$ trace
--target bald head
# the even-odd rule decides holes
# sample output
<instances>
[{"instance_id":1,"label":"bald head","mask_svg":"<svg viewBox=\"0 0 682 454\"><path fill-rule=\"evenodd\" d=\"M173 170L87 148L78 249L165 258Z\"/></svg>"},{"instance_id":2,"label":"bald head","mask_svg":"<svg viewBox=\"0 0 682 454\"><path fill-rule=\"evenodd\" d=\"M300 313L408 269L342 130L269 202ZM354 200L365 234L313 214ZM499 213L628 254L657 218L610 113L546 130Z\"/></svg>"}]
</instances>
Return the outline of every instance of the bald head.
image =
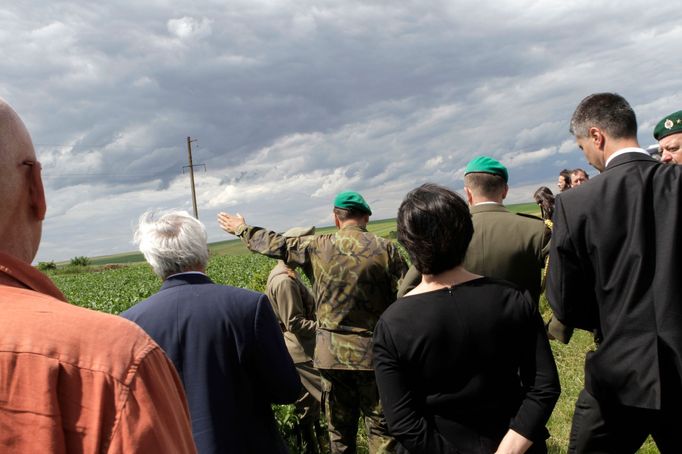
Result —
<instances>
[{"instance_id":1,"label":"bald head","mask_svg":"<svg viewBox=\"0 0 682 454\"><path fill-rule=\"evenodd\" d=\"M3 240L0 244L0 251L30 263L35 256L40 241L41 227L45 212L45 201L39 167L29 133L20 118L7 102L0 98L0 236Z\"/></svg>"}]
</instances>

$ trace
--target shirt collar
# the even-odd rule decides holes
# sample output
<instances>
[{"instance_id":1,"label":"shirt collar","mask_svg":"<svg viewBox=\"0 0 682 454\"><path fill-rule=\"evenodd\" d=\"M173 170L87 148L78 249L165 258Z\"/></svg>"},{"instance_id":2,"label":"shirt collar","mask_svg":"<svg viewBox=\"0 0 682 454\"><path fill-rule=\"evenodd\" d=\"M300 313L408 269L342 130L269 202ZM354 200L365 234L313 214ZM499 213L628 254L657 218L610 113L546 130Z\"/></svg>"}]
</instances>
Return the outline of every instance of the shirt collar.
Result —
<instances>
[{"instance_id":1,"label":"shirt collar","mask_svg":"<svg viewBox=\"0 0 682 454\"><path fill-rule=\"evenodd\" d=\"M609 157L606 161L605 163L605 167L608 167L609 163L616 157L626 153L632 153L630 152L646 154L648 156L650 156L648 152L647 153L644 149L637 147L627 147L622 149L618 150L611 155Z\"/></svg>"},{"instance_id":2,"label":"shirt collar","mask_svg":"<svg viewBox=\"0 0 682 454\"><path fill-rule=\"evenodd\" d=\"M47 276L43 274L30 265L10 255L0 252L0 273L5 275L18 283L17 287L22 287L51 296L60 300L67 301L63 294Z\"/></svg>"},{"instance_id":3,"label":"shirt collar","mask_svg":"<svg viewBox=\"0 0 682 454\"><path fill-rule=\"evenodd\" d=\"M173 277L180 276L180 275L195 274L206 276L208 276L204 273L199 271L185 271L187 272L182 272L173 274L166 277L166 279Z\"/></svg>"},{"instance_id":4,"label":"shirt collar","mask_svg":"<svg viewBox=\"0 0 682 454\"><path fill-rule=\"evenodd\" d=\"M492 201L485 201L481 202L474 204L474 206L485 205L492 205L503 206L503 204L498 202Z\"/></svg>"}]
</instances>

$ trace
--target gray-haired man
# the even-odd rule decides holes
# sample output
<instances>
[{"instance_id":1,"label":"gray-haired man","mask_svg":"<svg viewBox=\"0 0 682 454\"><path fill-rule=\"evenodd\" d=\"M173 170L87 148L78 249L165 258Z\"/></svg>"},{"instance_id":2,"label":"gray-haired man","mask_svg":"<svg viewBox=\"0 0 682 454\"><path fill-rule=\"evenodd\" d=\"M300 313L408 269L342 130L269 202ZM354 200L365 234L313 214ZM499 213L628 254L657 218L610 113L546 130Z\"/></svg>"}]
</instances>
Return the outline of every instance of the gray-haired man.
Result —
<instances>
[{"instance_id":1,"label":"gray-haired man","mask_svg":"<svg viewBox=\"0 0 682 454\"><path fill-rule=\"evenodd\" d=\"M252 452L283 453L288 452L279 435L271 409L271 403L292 403L298 398L301 388L300 381L283 341L281 332L269 302L265 295L248 290L215 284L204 274L208 261L207 235L203 224L185 212L170 212L155 219L149 213L142 216L134 238L156 274L165 280L159 292L121 314L140 325L165 350L177 369L185 387L189 405L193 433L199 452Z\"/></svg>"}]
</instances>

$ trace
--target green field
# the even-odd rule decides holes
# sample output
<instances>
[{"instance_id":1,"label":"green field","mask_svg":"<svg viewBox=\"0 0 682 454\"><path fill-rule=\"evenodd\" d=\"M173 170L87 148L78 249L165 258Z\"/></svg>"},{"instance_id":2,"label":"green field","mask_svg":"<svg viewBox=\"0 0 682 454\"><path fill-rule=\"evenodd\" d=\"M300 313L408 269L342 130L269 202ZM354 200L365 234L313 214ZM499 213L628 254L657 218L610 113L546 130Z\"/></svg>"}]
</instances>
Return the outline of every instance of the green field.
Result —
<instances>
[{"instance_id":1,"label":"green field","mask_svg":"<svg viewBox=\"0 0 682 454\"><path fill-rule=\"evenodd\" d=\"M49 272L50 276L73 304L113 314L117 314L160 289L161 282L146 263L134 263L142 261L140 253L128 253L91 259L94 267L68 267ZM552 341L552 347L560 375L562 390L561 396L548 425L551 436L548 442L549 453L565 453L567 447L574 402L583 385L583 369L585 353L594 347L591 335L578 330L568 346ZM260 255L249 253L239 239L210 244L212 254L207 273L215 282L264 292L268 274L276 261ZM291 407L277 407L277 416L282 431L288 441L292 443L292 418ZM368 230L389 238L395 230L395 219L371 222ZM538 212L536 204L522 204L510 206L513 211L534 214ZM659 452L650 440L639 452L648 454ZM548 319L551 314L544 299L540 304L544 318ZM334 232L333 227L319 228L318 233ZM102 266L102 264L129 263L123 266ZM361 438L361 448L367 446Z\"/></svg>"}]
</instances>

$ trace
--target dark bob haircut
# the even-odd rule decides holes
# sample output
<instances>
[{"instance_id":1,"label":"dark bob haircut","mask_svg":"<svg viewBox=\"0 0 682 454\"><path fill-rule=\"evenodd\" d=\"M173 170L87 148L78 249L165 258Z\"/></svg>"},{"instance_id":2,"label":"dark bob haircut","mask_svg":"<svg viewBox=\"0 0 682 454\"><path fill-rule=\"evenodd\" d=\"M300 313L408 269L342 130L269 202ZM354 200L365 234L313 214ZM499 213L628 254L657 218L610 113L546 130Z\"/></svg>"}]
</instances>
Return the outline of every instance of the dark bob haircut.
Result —
<instances>
[{"instance_id":1,"label":"dark bob haircut","mask_svg":"<svg viewBox=\"0 0 682 454\"><path fill-rule=\"evenodd\" d=\"M427 183L409 192L399 207L397 221L397 231L398 241L407 249L413 264L421 274L435 275L456 267L462 263L473 234L473 226L469 209L462 197L447 188L435 184Z\"/></svg>"}]
</instances>

